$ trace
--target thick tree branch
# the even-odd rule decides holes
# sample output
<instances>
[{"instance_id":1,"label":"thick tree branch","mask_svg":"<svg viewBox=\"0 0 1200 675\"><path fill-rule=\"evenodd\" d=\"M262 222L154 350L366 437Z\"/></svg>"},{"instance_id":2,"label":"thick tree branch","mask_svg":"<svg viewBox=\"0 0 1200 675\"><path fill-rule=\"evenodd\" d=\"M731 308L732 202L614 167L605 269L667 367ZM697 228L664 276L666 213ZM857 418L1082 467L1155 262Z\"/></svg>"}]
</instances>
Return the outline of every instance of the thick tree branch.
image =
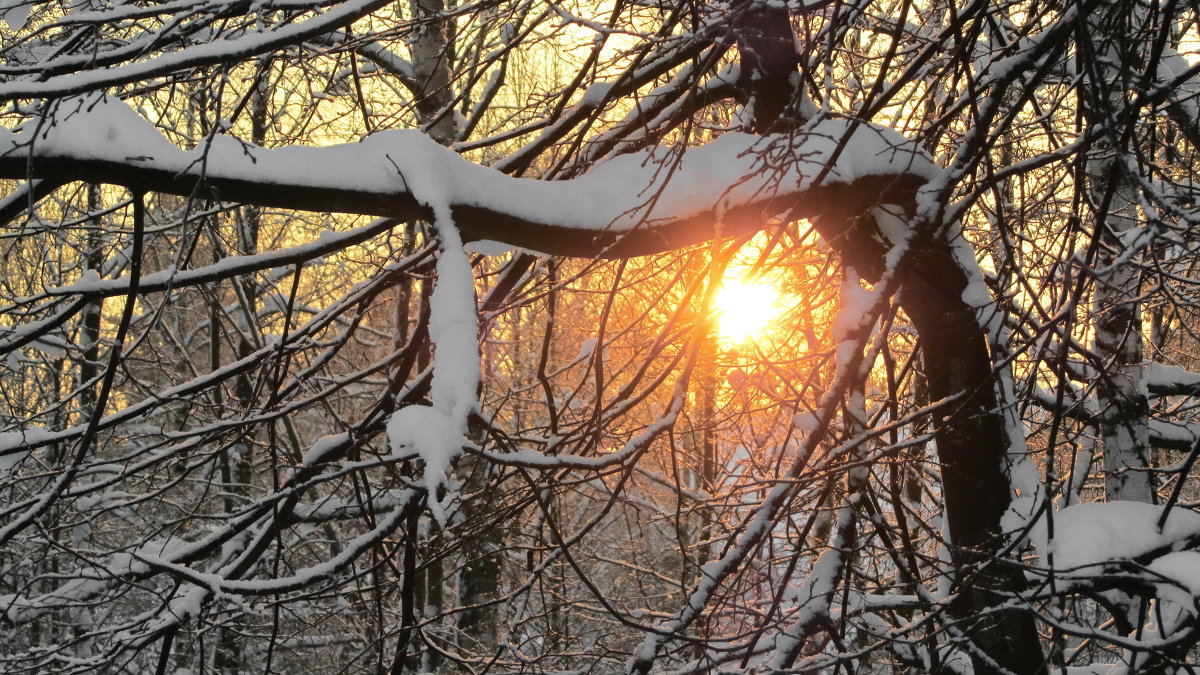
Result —
<instances>
[{"instance_id":1,"label":"thick tree branch","mask_svg":"<svg viewBox=\"0 0 1200 675\"><path fill-rule=\"evenodd\" d=\"M43 125L47 131L0 135L0 178L27 178L61 183L80 181L113 184L139 190L288 209L384 216L400 221L432 220L434 202L446 201L465 240L491 240L557 255L616 258L649 254L764 228L770 218L854 217L879 204L911 203L917 190L936 169L902 136L883 129L828 119L812 126L807 133L770 137L729 134L708 145L678 153L659 148L606 162L580 178L564 181L517 179L469 162L417 132L385 132L359 143L321 148L294 147L268 151L224 136L209 146L186 152L165 141L134 113L115 101L86 104ZM842 143L850 147L820 184L812 183ZM84 133L110 139L82 149L66 141Z\"/></svg>"}]
</instances>

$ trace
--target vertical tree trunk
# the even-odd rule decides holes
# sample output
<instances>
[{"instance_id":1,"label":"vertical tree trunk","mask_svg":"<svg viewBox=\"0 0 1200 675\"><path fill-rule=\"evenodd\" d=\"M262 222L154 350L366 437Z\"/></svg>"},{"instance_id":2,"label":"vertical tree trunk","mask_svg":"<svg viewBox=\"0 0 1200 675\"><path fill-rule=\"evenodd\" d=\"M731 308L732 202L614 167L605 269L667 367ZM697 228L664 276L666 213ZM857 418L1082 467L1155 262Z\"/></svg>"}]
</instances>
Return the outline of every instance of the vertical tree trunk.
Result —
<instances>
[{"instance_id":1,"label":"vertical tree trunk","mask_svg":"<svg viewBox=\"0 0 1200 675\"><path fill-rule=\"evenodd\" d=\"M1149 457L1149 403L1143 379L1142 307L1140 300L1140 254L1128 259L1127 242L1140 229L1135 187L1122 164L1129 151L1127 130L1134 124L1126 115L1125 92L1132 91L1135 68L1141 60L1135 32L1146 18L1133 4L1118 3L1111 11L1093 13L1087 20L1092 50L1081 55L1086 61L1080 104L1090 131L1102 133L1086 156L1087 187L1095 208L1095 235L1101 244L1095 272L1094 347L1101 366L1096 389L1100 408L1099 426L1107 500L1153 503L1156 495ZM1114 605L1118 630L1128 635L1143 623L1145 603L1134 596L1115 592L1109 596Z\"/></svg>"},{"instance_id":2,"label":"vertical tree trunk","mask_svg":"<svg viewBox=\"0 0 1200 675\"><path fill-rule=\"evenodd\" d=\"M456 118L452 106L454 100L452 84L454 53L453 21L447 17L447 4L442 0L412 0L411 6L414 19L422 25L418 38L410 46L413 65L421 89L416 96L417 119L427 135L446 146L455 140L457 129ZM500 579L500 537L492 527L478 529L478 535L462 541L464 562L457 579L458 601L465 609L457 614L456 623L465 647L488 652L497 643L498 629L496 611L491 602L497 595ZM463 477L465 494L479 494L487 481L488 466L470 455L460 458L456 471ZM430 587L427 604L441 599L440 587L436 592ZM440 570L435 571L429 567L429 579L441 581ZM463 504L479 503L477 497ZM472 514L467 513L467 522L473 521Z\"/></svg>"},{"instance_id":3,"label":"vertical tree trunk","mask_svg":"<svg viewBox=\"0 0 1200 675\"><path fill-rule=\"evenodd\" d=\"M985 335L974 310L962 299L968 276L955 260L950 244L939 237L916 249L900 294L901 305L916 326L927 365L926 374L931 400L952 400L934 415L935 440L941 465L943 501L955 574L951 616L963 622L964 631L999 668L976 655L971 655L976 674L1010 672L1027 674L1047 672L1033 614L1019 609L991 610L1005 601L1005 594L1022 591L1026 584L1019 567L996 558L1003 544L1000 522L1010 503L1010 487L1004 468L1010 446L996 395L996 378Z\"/></svg>"},{"instance_id":4,"label":"vertical tree trunk","mask_svg":"<svg viewBox=\"0 0 1200 675\"><path fill-rule=\"evenodd\" d=\"M1151 503L1155 496L1148 458L1148 426L1149 406L1143 383L1143 346L1138 259L1123 260L1126 239L1139 228L1135 189L1121 163L1127 152L1125 130L1132 122L1123 118L1125 91L1133 85L1134 61L1141 60L1130 37L1143 20L1129 6L1089 16L1088 27L1094 39L1096 53L1082 55L1089 62L1081 104L1090 128L1104 133L1087 154L1087 185L1097 210L1096 236L1101 238L1102 247L1098 262L1095 292L1095 350L1103 365L1097 388L1101 410L1100 433L1102 440L1107 499Z\"/></svg>"},{"instance_id":5,"label":"vertical tree trunk","mask_svg":"<svg viewBox=\"0 0 1200 675\"><path fill-rule=\"evenodd\" d=\"M709 328L709 333L701 342L698 363L701 411L700 420L701 425L700 442L696 459L698 474L697 486L703 493L711 496L715 493L718 468L717 459L717 440L715 436L715 423L716 407L715 396L717 385L716 363L718 334L715 325ZM711 559L712 547L710 543L714 528L714 513L709 507L702 507L699 511L699 525L697 539L696 566L701 567Z\"/></svg>"},{"instance_id":6,"label":"vertical tree trunk","mask_svg":"<svg viewBox=\"0 0 1200 675\"><path fill-rule=\"evenodd\" d=\"M422 89L414 95L418 121L429 136L443 145L447 145L454 140L456 128L455 117L450 107L454 97L451 86L453 58L453 23L446 16L447 8L443 0L412 0L411 7L414 19L421 24L420 32L410 47L414 71Z\"/></svg>"},{"instance_id":7,"label":"vertical tree trunk","mask_svg":"<svg viewBox=\"0 0 1200 675\"><path fill-rule=\"evenodd\" d=\"M1109 501L1154 502L1155 492L1149 468L1148 399L1143 382L1142 308L1139 299L1140 274L1134 262L1119 262L1121 237L1136 228L1136 208L1128 197L1131 187L1123 180L1116 179L1121 184L1112 188L1112 208L1103 217L1110 229L1104 236L1110 248L1100 256L1096 288L1095 349L1104 366L1097 388L1101 411L1099 426L1102 439L1106 495Z\"/></svg>"},{"instance_id":8,"label":"vertical tree trunk","mask_svg":"<svg viewBox=\"0 0 1200 675\"><path fill-rule=\"evenodd\" d=\"M84 423L93 416L102 415L104 411L96 410L98 388L90 382L97 380L101 371L100 358L101 322L104 300L99 298L85 305L81 313L78 342L82 348L82 359L80 363L77 386L81 387L80 396L79 423ZM100 271L103 266L103 226L100 215L90 215L90 227L86 239L85 268ZM92 624L91 610L84 606L70 611L74 639L78 641L74 647L74 655L79 658L88 658L93 650L92 641L83 637L86 628ZM86 187L88 214L99 214L101 208L100 185L90 184Z\"/></svg>"}]
</instances>

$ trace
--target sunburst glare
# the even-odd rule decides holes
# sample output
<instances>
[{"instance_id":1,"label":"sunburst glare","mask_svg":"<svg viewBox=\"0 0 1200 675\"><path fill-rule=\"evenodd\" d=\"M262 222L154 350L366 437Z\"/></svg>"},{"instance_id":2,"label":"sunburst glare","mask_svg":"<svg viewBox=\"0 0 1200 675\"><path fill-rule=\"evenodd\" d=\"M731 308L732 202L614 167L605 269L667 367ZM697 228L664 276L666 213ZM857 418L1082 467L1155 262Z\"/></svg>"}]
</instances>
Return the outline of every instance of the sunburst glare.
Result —
<instances>
[{"instance_id":1,"label":"sunburst glare","mask_svg":"<svg viewBox=\"0 0 1200 675\"><path fill-rule=\"evenodd\" d=\"M714 306L718 314L718 337L723 342L739 344L756 337L769 328L779 312L779 290L769 283L728 278L723 281L714 301Z\"/></svg>"}]
</instances>

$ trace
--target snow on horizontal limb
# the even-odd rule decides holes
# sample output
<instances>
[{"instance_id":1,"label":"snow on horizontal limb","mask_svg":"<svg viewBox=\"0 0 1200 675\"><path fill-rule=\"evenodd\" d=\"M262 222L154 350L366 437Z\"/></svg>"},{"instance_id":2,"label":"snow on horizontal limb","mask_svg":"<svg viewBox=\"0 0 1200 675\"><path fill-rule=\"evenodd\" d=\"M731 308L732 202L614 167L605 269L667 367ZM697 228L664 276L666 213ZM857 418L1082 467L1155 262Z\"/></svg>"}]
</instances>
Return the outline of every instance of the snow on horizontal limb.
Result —
<instances>
[{"instance_id":1,"label":"snow on horizontal limb","mask_svg":"<svg viewBox=\"0 0 1200 675\"><path fill-rule=\"evenodd\" d=\"M618 257L650 253L711 239L719 212L726 234L762 228L765 214L815 215L847 209L847 202L868 206L907 197L938 171L911 141L892 130L839 119L822 119L793 134L762 137L730 132L708 144L684 150L655 148L605 161L577 179L557 181L516 178L466 160L417 131L396 130L377 133L358 143L319 147L295 146L267 150L224 135L187 152L168 142L151 125L115 98L62 103L52 119L32 120L15 132L0 132L0 178L106 182L185 196L196 194L264 206L434 220L429 202L416 195L410 182L428 174L446 178L443 196L465 241L488 239L555 254ZM823 174L820 186L813 177Z\"/></svg>"},{"instance_id":2,"label":"snow on horizontal limb","mask_svg":"<svg viewBox=\"0 0 1200 675\"><path fill-rule=\"evenodd\" d=\"M1097 572L1085 568L1123 561L1148 562L1147 558L1165 555L1173 551L1200 544L1200 514L1184 508L1173 508L1160 530L1158 523L1163 514L1163 506L1138 502L1117 501L1108 503L1092 502L1074 505L1053 513L1055 537L1047 542L1047 525L1044 513L1032 527L1030 533L1033 542L1042 556L1042 565L1047 564L1046 554L1053 553L1054 569L1062 571L1078 571L1085 574Z\"/></svg>"},{"instance_id":3,"label":"snow on horizontal limb","mask_svg":"<svg viewBox=\"0 0 1200 675\"><path fill-rule=\"evenodd\" d=\"M1144 377L1150 392L1162 395L1185 395L1200 391L1200 373L1192 372L1178 366L1148 361L1144 365Z\"/></svg>"},{"instance_id":4,"label":"snow on horizontal limb","mask_svg":"<svg viewBox=\"0 0 1200 675\"><path fill-rule=\"evenodd\" d=\"M1200 607L1200 551L1181 551L1167 554L1153 561L1147 566L1149 571L1158 577L1156 585L1159 596L1194 612Z\"/></svg>"},{"instance_id":5,"label":"snow on horizontal limb","mask_svg":"<svg viewBox=\"0 0 1200 675\"><path fill-rule=\"evenodd\" d=\"M1200 610L1200 552L1194 550L1200 543L1200 513L1178 506L1171 508L1164 521L1164 506L1133 501L1091 502L1072 505L1052 512L1054 537L1048 538L1048 513L1038 510L1039 501L1028 497L1015 500L1003 524L1009 533L1027 533L1039 556L1039 567L1044 571L1053 570L1060 590L1108 584L1112 573L1117 572L1127 581L1140 576L1140 583L1153 585L1158 596L1190 611Z\"/></svg>"},{"instance_id":6,"label":"snow on horizontal limb","mask_svg":"<svg viewBox=\"0 0 1200 675\"><path fill-rule=\"evenodd\" d=\"M138 82L182 68L194 68L206 65L225 64L267 53L342 28L388 4L386 0L349 0L303 21L276 27L269 31L250 33L240 38L203 41L187 47L148 58L92 70L82 70L43 78L20 78L0 83L0 102L24 98L59 98L123 84ZM77 64L73 58L61 56L46 63L62 68L86 67L87 64ZM147 44L145 50L127 50L124 56L132 59L149 50L151 41L143 37Z\"/></svg>"}]
</instances>

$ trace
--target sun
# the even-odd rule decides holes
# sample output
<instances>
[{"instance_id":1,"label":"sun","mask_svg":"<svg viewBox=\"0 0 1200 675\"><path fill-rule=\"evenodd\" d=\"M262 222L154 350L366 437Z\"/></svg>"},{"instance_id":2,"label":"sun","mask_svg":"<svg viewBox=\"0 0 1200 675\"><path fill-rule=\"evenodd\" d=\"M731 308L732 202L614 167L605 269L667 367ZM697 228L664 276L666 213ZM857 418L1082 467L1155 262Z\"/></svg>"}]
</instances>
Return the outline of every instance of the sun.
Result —
<instances>
[{"instance_id":1,"label":"sun","mask_svg":"<svg viewBox=\"0 0 1200 675\"><path fill-rule=\"evenodd\" d=\"M779 310L777 288L767 283L725 278L714 300L714 307L717 313L717 325L718 337L722 342L743 343L764 331L776 319Z\"/></svg>"}]
</instances>

